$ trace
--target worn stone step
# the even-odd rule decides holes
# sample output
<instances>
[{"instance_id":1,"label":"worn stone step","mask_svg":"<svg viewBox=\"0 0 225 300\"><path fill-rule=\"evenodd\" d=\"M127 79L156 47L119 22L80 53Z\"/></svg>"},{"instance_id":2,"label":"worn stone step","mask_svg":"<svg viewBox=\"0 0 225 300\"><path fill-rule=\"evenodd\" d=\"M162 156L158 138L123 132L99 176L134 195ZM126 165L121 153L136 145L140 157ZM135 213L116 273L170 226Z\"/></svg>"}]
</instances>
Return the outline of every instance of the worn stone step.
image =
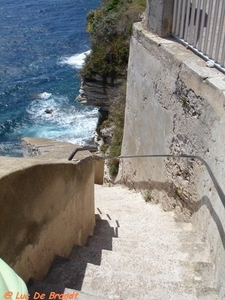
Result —
<instances>
[{"instance_id":1,"label":"worn stone step","mask_svg":"<svg viewBox=\"0 0 225 300\"><path fill-rule=\"evenodd\" d=\"M119 221L110 221L114 223L113 224L106 220L100 220L102 221L97 220L93 235L97 235L115 237L123 237L127 235L128 238L131 238L132 235L139 234L141 239L150 238L160 237L160 239L165 238L163 239L169 240L168 235L171 234L171 241L178 236L181 236L184 232L186 237L190 238L190 237L194 238L200 242L202 241L201 237L188 226L185 226L187 229L186 231L183 226L170 228L159 224L155 229L154 224L150 225L148 224L139 225L135 227L133 223L128 223L128 225L121 225Z\"/></svg>"},{"instance_id":2,"label":"worn stone step","mask_svg":"<svg viewBox=\"0 0 225 300\"><path fill-rule=\"evenodd\" d=\"M173 212L165 212L159 207L156 205L151 207L150 211L148 206L140 208L138 207L134 207L134 210L131 210L124 215L124 211L120 210L115 212L115 211L108 208L108 210L104 211L100 208L96 208L96 221L107 221L111 227L121 227L125 225L130 224L144 226L151 226L154 221L157 228L157 225L166 227L166 223L162 222L165 221L170 225L173 226L174 230L193 230L193 225L189 222L178 222L175 220L175 216ZM145 214L143 215L143 209L146 210ZM142 216L140 219L139 216Z\"/></svg>"},{"instance_id":3,"label":"worn stone step","mask_svg":"<svg viewBox=\"0 0 225 300\"><path fill-rule=\"evenodd\" d=\"M194 262L182 260L179 260L176 255L167 257L165 252L165 255L161 257L157 257L153 255L146 255L134 253L127 255L117 252L103 250L101 258L101 265L100 265L102 274L106 274L108 270L112 270L112 268L117 272L126 272L138 275L140 274L144 274L158 280L179 282L180 281L185 281L202 282L206 285L210 287L213 281L214 268L213 264L209 263L201 262ZM91 269L93 273L93 277L95 271L94 266L89 268L90 264L88 264L85 276L90 269Z\"/></svg>"},{"instance_id":4,"label":"worn stone step","mask_svg":"<svg viewBox=\"0 0 225 300\"><path fill-rule=\"evenodd\" d=\"M211 264L201 264L203 263L195 264L174 260L164 259L158 260L153 256L146 257L141 255L128 256L120 254L120 253L103 250L101 257L101 265L99 266L94 265L82 259L72 260L59 257L57 259L54 263L50 271L43 281L51 288L46 291L49 292L62 293L63 287L73 288L71 289L81 290L84 282L87 278L103 276L107 277L109 272L114 276L120 278L118 284L125 280L126 282L126 276L135 276L139 277L141 275L149 278L158 282L179 282L186 281L199 284L202 282L209 285L212 280L209 276L212 272L212 268ZM34 289L38 292L42 292L42 284L40 289L37 285ZM205 271L207 271L207 276L205 275Z\"/></svg>"},{"instance_id":5,"label":"worn stone step","mask_svg":"<svg viewBox=\"0 0 225 300\"><path fill-rule=\"evenodd\" d=\"M179 300L194 300L199 299L195 296L196 292L195 285L191 282L174 282L171 278L170 282L161 280L160 281L153 279L145 274L135 274L121 271L113 272L109 270L105 273L101 272L100 267L93 267L96 269L93 274L90 272L86 274L82 287L82 292L92 295L103 297L106 299L127 299L162 300L166 299Z\"/></svg>"},{"instance_id":6,"label":"worn stone step","mask_svg":"<svg viewBox=\"0 0 225 300\"><path fill-rule=\"evenodd\" d=\"M126 239L118 238L106 238L106 236L94 236L89 239L87 247L83 247L75 246L70 254L69 259L83 259L88 262L95 264L100 265L101 261L101 256L102 250L106 250L123 253L127 256L130 254L134 255L153 256L157 259L161 259L166 255L167 258L175 257L180 260L192 261L211 262L211 259L208 244L204 243L197 244L183 243L182 244L166 243L163 240L157 243L153 242L149 243L148 241L134 241Z\"/></svg>"},{"instance_id":7,"label":"worn stone step","mask_svg":"<svg viewBox=\"0 0 225 300\"><path fill-rule=\"evenodd\" d=\"M134 219L133 216L137 215L137 216L141 213L137 210L136 206L134 211L130 211L128 215L124 215L123 211L118 211L120 212L119 214L114 212L109 209L107 210L109 211L104 211L99 208L96 209L96 221L107 221L110 226L115 227L120 227L124 225L127 225L127 221L128 219L132 219L132 224L136 223L139 224L146 225L146 221L162 220L162 219L166 219L169 223L174 225L174 229L177 230L182 230L193 231L193 226L191 222L179 222L175 220L175 216L173 212L163 212L161 208L157 205L154 205L150 207L152 208L156 208L160 214L160 219L159 218L157 214L154 214L154 209L153 209L141 219ZM162 224L161 225L159 221L159 225L161 226ZM147 224L150 225L152 224Z\"/></svg>"},{"instance_id":8,"label":"worn stone step","mask_svg":"<svg viewBox=\"0 0 225 300\"><path fill-rule=\"evenodd\" d=\"M217 290L213 288L204 287L200 289L197 288L197 294L196 292L197 298L199 300L219 300L218 292ZM221 298L220 300L222 300Z\"/></svg>"},{"instance_id":9,"label":"worn stone step","mask_svg":"<svg viewBox=\"0 0 225 300\"><path fill-rule=\"evenodd\" d=\"M208 300L218 300L218 295L217 297L218 292L216 290L212 289L205 288L205 289L197 291L197 296L184 293L183 294L178 296L177 293L174 295L173 296L179 297L176 299L185 300L188 298L186 297L191 297L188 299ZM82 300L106 300L105 297L91 295L83 292L72 289L65 288L64 293L64 295L68 295L69 294L73 296L74 295L78 295L78 297L77 299ZM129 296L129 298L121 298L120 296L111 294L108 299L134 299L132 300L137 299L139 300L141 298L136 298ZM156 296L152 295L150 296L154 297ZM73 300L74 299L76 299L74 296ZM151 299L155 299L157 298L153 298ZM170 298L166 298L164 299L168 299Z\"/></svg>"},{"instance_id":10,"label":"worn stone step","mask_svg":"<svg viewBox=\"0 0 225 300\"><path fill-rule=\"evenodd\" d=\"M80 261L81 260L87 263L90 263L96 265L101 265L102 251L103 250L102 246L98 244L96 247L94 246L90 248L91 247L87 247L75 246L72 250L68 258L72 260L76 260ZM107 249L107 247L104 248ZM111 250L109 249L108 249L109 251Z\"/></svg>"},{"instance_id":11,"label":"worn stone step","mask_svg":"<svg viewBox=\"0 0 225 300\"><path fill-rule=\"evenodd\" d=\"M107 222L100 225L96 226L94 231L93 236L99 236L104 237L110 241L113 238L120 238L130 240L143 242L145 241L149 241L149 243L155 243L160 242L158 243L173 244L181 243L190 244L202 244L206 245L206 242L196 232L189 230L183 230L179 229L175 230L170 228L158 228L158 230L155 230L146 225L146 229L140 230L131 226L115 227L110 227Z\"/></svg>"},{"instance_id":12,"label":"worn stone step","mask_svg":"<svg viewBox=\"0 0 225 300\"><path fill-rule=\"evenodd\" d=\"M142 284L139 291L135 296L132 290L127 290L121 291L121 287L117 292L113 284L111 291L102 293L100 290L91 289L87 287L87 283L84 283L82 291L68 288L64 289L62 284L59 279L58 284L50 284L44 281L33 281L28 284L28 291L30 295L30 299L34 299L34 296L39 299L44 293L44 299L49 299L50 296L57 300L62 299L62 295L74 293L78 293L79 295L76 299L76 294L73 295L73 299L84 300L95 300L118 299L128 299L139 300L140 298L145 300L158 299L156 300L165 299L196 300L194 299L202 300L218 300L218 293L215 289L203 288L197 287L197 296L193 296L194 291L193 287L186 287L180 283L176 287L176 284L166 284L160 285L158 291L157 285L153 280L149 295L149 289L145 292ZM171 294L174 289L178 289L175 293ZM91 295L90 291L95 292L95 295ZM170 290L172 286L172 291L168 290L168 287ZM167 298L166 296L166 292L168 292ZM57 298L56 294L60 295ZM124 294L127 297L123 298ZM89 293L83 291L85 290L89 292ZM161 294L159 294L159 289Z\"/></svg>"},{"instance_id":13,"label":"worn stone step","mask_svg":"<svg viewBox=\"0 0 225 300\"><path fill-rule=\"evenodd\" d=\"M174 212L164 212L160 205L152 204L146 204L141 194L130 191L126 189L121 189L118 187L112 189L112 193L109 194L110 189L103 188L100 194L97 190L96 196L97 200L96 209L96 213L100 215L102 219L104 219L104 215L108 214L112 220L121 220L121 223L127 219L133 219L134 222L140 221L141 223L143 217L150 220L150 219L156 220L160 215L160 219L165 220L172 221L175 217ZM137 217L142 216L142 219ZM106 192L107 194L107 200L106 197Z\"/></svg>"},{"instance_id":14,"label":"worn stone step","mask_svg":"<svg viewBox=\"0 0 225 300\"><path fill-rule=\"evenodd\" d=\"M137 259L140 256L148 258L149 257L154 257L154 260L157 261L163 262L164 260L168 261L170 259L174 259L174 256L177 260L181 260L188 261L186 253L179 253L176 251L172 253L166 248L161 247L160 249L157 249L157 245L155 248L151 247L150 249L141 249L143 250L139 252L137 251L124 251L124 249L120 247L118 250L108 250L103 249L104 245L103 247L99 247L99 242L96 247L94 244L92 247L82 247L76 246L71 253L69 257L72 260L84 261L84 262L96 265L100 265L102 264L102 260L105 255L105 253L109 253L111 252L125 257L128 259L134 260L136 255ZM166 252L166 257L165 255Z\"/></svg>"},{"instance_id":15,"label":"worn stone step","mask_svg":"<svg viewBox=\"0 0 225 300\"><path fill-rule=\"evenodd\" d=\"M165 223L161 217L157 217L155 221L153 217L147 218L140 218L135 220L130 214L128 219L126 216L121 217L121 219L116 219L112 218L112 214L103 214L108 216L102 219L101 220L101 216L97 215L96 218L96 225L95 229L94 234L108 235L110 232L112 236L117 236L116 231L120 233L126 232L130 234L131 233L135 233L135 229L137 228L140 234L155 233L159 234L159 232L164 235L167 235L172 232L173 234L186 232L186 234L190 236L195 235L201 240L201 236L195 232L191 223L187 223L177 222L169 217ZM163 212L166 214L168 213Z\"/></svg>"},{"instance_id":16,"label":"worn stone step","mask_svg":"<svg viewBox=\"0 0 225 300\"><path fill-rule=\"evenodd\" d=\"M42 280L46 283L52 285L56 285L60 283L64 290L65 286L66 287L75 289L80 290L82 285L85 274L86 268L87 268L87 264L88 263L83 260L79 259L75 260L72 260L68 258L64 258L59 256L57 256L45 278Z\"/></svg>"},{"instance_id":17,"label":"worn stone step","mask_svg":"<svg viewBox=\"0 0 225 300\"><path fill-rule=\"evenodd\" d=\"M139 240L124 238L116 238L111 236L103 235L94 235L89 239L87 244L88 248L101 250L102 249L114 251L118 251L128 253L140 253L141 251L145 254L154 252L155 254L162 252L162 250L172 253L176 251L180 252L182 257L185 259L189 259L193 261L197 261L201 260L207 262L211 261L210 253L210 249L209 245L205 242L196 242L190 243L190 241L184 239L184 242L180 242L180 238L174 240L162 239L151 239Z\"/></svg>"},{"instance_id":18,"label":"worn stone step","mask_svg":"<svg viewBox=\"0 0 225 300\"><path fill-rule=\"evenodd\" d=\"M131 273L124 269L121 264L121 270L113 271L109 268L105 267L105 268L88 265L84 281L82 287L82 291L92 294L106 297L106 299L110 299L109 297L113 295L116 296L112 299L172 299L210 299L208 295L211 295L211 300L217 299L217 292L211 287L207 285L208 281L203 277L201 281L198 276L199 266L197 267L198 271L196 274L195 278L191 278L187 273L186 279L183 273L179 279L180 274L176 279L177 274L172 269L167 275L169 276L159 278L158 276L154 277L151 273L146 273L144 269L142 273Z\"/></svg>"}]
</instances>

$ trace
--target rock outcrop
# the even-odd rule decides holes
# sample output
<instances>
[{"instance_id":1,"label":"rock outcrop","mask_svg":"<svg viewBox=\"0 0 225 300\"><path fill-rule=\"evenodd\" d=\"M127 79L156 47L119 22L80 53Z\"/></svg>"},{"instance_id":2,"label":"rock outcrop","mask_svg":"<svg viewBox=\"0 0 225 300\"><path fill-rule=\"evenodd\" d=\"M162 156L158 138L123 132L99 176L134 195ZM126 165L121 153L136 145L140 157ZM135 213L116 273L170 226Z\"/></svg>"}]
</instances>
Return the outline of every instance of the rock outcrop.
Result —
<instances>
[{"instance_id":1,"label":"rock outcrop","mask_svg":"<svg viewBox=\"0 0 225 300\"><path fill-rule=\"evenodd\" d=\"M89 78L86 77L82 79L81 83L81 87L79 91L79 94L76 99L79 102L85 105L91 105L99 107L100 109L105 111L109 111L110 104L112 100L113 99L117 96L118 92L118 87L122 84L122 80L118 79L113 81L111 78L103 79L101 76L97 75L95 77Z\"/></svg>"}]
</instances>

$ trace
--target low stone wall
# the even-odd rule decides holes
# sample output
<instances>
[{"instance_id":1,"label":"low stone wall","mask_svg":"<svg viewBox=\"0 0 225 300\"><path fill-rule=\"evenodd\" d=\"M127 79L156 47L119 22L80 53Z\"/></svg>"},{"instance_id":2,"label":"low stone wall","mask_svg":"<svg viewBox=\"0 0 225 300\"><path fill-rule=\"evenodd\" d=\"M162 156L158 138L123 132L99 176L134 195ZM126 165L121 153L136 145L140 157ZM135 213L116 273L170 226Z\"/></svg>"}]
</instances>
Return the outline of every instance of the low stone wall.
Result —
<instances>
[{"instance_id":1,"label":"low stone wall","mask_svg":"<svg viewBox=\"0 0 225 300\"><path fill-rule=\"evenodd\" d=\"M225 129L225 75L216 70L206 67L206 62L178 43L170 39L163 39L151 33L145 29L142 23L135 24L130 46L124 135L123 140L122 155L167 154L187 154L200 156L208 162L220 185L224 190L225 162ZM225 210L221 200L217 194L206 169L201 162L191 159L140 158L136 159L124 159L120 165L120 171L118 179L129 185L150 189L152 200L162 202L164 209L175 209L179 218L184 220L192 219L204 238L207 237L211 245L211 249L215 264L215 287L220 288L220 295L224 294L225 282Z\"/></svg>"},{"instance_id":2,"label":"low stone wall","mask_svg":"<svg viewBox=\"0 0 225 300\"><path fill-rule=\"evenodd\" d=\"M94 161L92 155L86 151L80 155L80 160L70 162L64 159L57 159L53 157L19 158L0 157L0 210L1 214L0 223L0 257L4 260L26 281L30 278L41 279L46 273L53 260L55 255L67 256L75 244L80 245L85 245L88 236L92 234L95 223L94 196Z\"/></svg>"},{"instance_id":3,"label":"low stone wall","mask_svg":"<svg viewBox=\"0 0 225 300\"><path fill-rule=\"evenodd\" d=\"M23 153L25 157L41 158L39 156L41 155L43 159L48 160L52 158L63 159L67 160L73 151L77 148L81 148L81 146L75 144L64 142L57 141L49 139L39 138L34 138L26 137L22 139L22 143ZM94 184L103 184L104 172L104 160L99 156L93 153L94 165ZM86 157L90 153L86 150L77 152L73 159L74 161L78 161Z\"/></svg>"}]
</instances>

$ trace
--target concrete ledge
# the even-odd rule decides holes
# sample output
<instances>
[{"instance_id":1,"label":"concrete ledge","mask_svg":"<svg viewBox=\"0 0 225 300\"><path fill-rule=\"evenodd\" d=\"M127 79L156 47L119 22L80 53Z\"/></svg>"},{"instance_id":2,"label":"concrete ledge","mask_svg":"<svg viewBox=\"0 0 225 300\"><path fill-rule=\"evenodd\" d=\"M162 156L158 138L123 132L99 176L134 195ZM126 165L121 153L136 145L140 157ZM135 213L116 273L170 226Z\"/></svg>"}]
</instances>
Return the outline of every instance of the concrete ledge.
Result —
<instances>
[{"instance_id":1,"label":"concrete ledge","mask_svg":"<svg viewBox=\"0 0 225 300\"><path fill-rule=\"evenodd\" d=\"M22 139L22 145L25 158L26 157L33 157L33 159L40 159L40 155L42 160L60 159L68 160L70 155L76 148L80 148L82 146L74 144L65 142L54 141L50 139L36 138L26 137ZM95 179L94 184L103 184L104 172L104 161L101 157L94 154L92 156L94 160ZM90 151L84 150L86 151L78 151L72 161L78 161L90 155Z\"/></svg>"},{"instance_id":2,"label":"concrete ledge","mask_svg":"<svg viewBox=\"0 0 225 300\"><path fill-rule=\"evenodd\" d=\"M58 159L63 159L67 160L70 155L74 149L82 147L80 145L64 142L57 141L50 139L38 138L24 137L22 140L22 145L24 157L37 157L41 155L43 159L47 159L51 158ZM77 154L79 159L87 155L88 151L84 152L81 152Z\"/></svg>"}]
</instances>

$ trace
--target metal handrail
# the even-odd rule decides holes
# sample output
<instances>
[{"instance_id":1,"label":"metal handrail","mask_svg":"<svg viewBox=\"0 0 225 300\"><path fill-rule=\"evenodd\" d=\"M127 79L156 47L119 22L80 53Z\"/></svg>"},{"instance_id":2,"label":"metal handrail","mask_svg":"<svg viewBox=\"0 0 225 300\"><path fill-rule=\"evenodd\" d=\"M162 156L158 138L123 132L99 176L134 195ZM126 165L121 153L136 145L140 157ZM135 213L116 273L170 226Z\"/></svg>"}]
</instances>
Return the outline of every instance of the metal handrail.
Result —
<instances>
[{"instance_id":1,"label":"metal handrail","mask_svg":"<svg viewBox=\"0 0 225 300\"><path fill-rule=\"evenodd\" d=\"M68 159L70 161L71 161L77 152L81 151L85 151L87 150L91 152L95 152L97 151L97 147L83 146L85 147L76 148L71 154Z\"/></svg>"},{"instance_id":2,"label":"metal handrail","mask_svg":"<svg viewBox=\"0 0 225 300\"><path fill-rule=\"evenodd\" d=\"M201 161L206 168L207 171L209 175L220 198L225 209L225 195L216 178L208 164L202 157L193 155L182 154L178 155L173 155L163 154L161 155L137 155L125 156L121 156L117 157L118 159L123 158L136 158L147 157L158 158L162 157L175 158L184 158L195 159Z\"/></svg>"},{"instance_id":3,"label":"metal handrail","mask_svg":"<svg viewBox=\"0 0 225 300\"><path fill-rule=\"evenodd\" d=\"M207 171L210 176L210 177L219 196L224 207L225 209L225 195L216 178L207 162L201 157L199 156L183 154L178 155L166 154L156 155L158 154L150 154L146 155L130 155L122 156L124 155L112 157L102 157L103 160L116 159L124 159L143 158L184 158L195 159L201 161L206 168ZM86 150L93 151L94 148L96 152L96 148L90 147L85 147L81 148L78 148L73 151L68 160L72 160L72 159L78 151L82 151Z\"/></svg>"}]
</instances>

